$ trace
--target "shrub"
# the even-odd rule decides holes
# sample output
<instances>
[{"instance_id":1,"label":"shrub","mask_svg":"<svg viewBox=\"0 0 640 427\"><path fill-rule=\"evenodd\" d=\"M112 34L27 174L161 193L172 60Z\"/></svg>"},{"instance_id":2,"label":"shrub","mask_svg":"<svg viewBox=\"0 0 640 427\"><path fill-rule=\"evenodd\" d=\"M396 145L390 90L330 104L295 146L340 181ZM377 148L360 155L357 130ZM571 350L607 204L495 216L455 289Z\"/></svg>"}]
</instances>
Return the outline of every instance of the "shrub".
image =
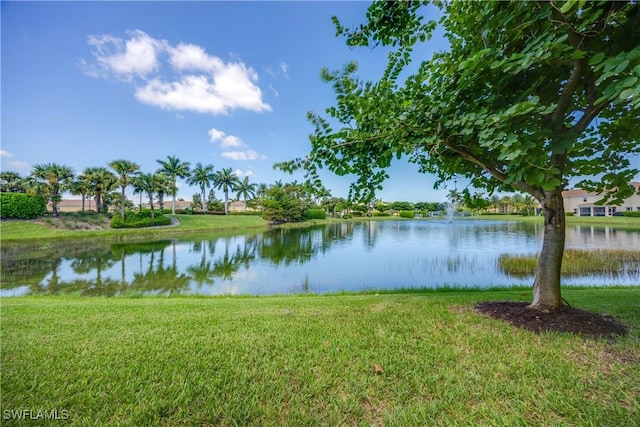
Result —
<instances>
[{"instance_id":1,"label":"shrub","mask_svg":"<svg viewBox=\"0 0 640 427\"><path fill-rule=\"evenodd\" d=\"M156 226L169 225L172 219L159 213L156 214L155 218L151 218L151 214L150 210L144 210L141 212L126 212L124 220L120 215L114 215L111 221L111 228L138 228Z\"/></svg>"},{"instance_id":2,"label":"shrub","mask_svg":"<svg viewBox=\"0 0 640 427\"><path fill-rule=\"evenodd\" d=\"M390 216L390 213L388 212L374 212L373 215L375 217L386 217Z\"/></svg>"},{"instance_id":3,"label":"shrub","mask_svg":"<svg viewBox=\"0 0 640 427\"><path fill-rule=\"evenodd\" d=\"M415 216L415 215L414 211L401 211L399 215L400 217L405 218L414 218Z\"/></svg>"},{"instance_id":4,"label":"shrub","mask_svg":"<svg viewBox=\"0 0 640 427\"><path fill-rule=\"evenodd\" d=\"M571 217L574 216L574 212L565 212L565 216L567 217Z\"/></svg>"},{"instance_id":5,"label":"shrub","mask_svg":"<svg viewBox=\"0 0 640 427\"><path fill-rule=\"evenodd\" d=\"M30 219L38 217L46 214L46 200L41 196L22 193L0 193L0 218L7 218Z\"/></svg>"},{"instance_id":6,"label":"shrub","mask_svg":"<svg viewBox=\"0 0 640 427\"><path fill-rule=\"evenodd\" d=\"M625 217L636 217L640 218L640 211L626 211L621 213L621 215Z\"/></svg>"},{"instance_id":7,"label":"shrub","mask_svg":"<svg viewBox=\"0 0 640 427\"><path fill-rule=\"evenodd\" d=\"M305 219L325 219L326 217L326 212L322 209L308 209L305 213Z\"/></svg>"}]
</instances>

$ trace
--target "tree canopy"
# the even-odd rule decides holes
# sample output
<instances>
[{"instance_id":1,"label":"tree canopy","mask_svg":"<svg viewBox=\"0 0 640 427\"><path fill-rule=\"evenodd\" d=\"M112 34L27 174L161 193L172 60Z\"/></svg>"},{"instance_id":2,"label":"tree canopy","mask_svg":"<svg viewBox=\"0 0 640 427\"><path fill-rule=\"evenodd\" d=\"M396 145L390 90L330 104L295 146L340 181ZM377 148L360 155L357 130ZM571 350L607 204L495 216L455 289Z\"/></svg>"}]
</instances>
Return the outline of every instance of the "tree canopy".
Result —
<instances>
[{"instance_id":1,"label":"tree canopy","mask_svg":"<svg viewBox=\"0 0 640 427\"><path fill-rule=\"evenodd\" d=\"M307 157L276 165L284 170L305 169L309 179L318 179L318 169L325 167L338 174L353 174L358 177L351 187L354 197L370 201L381 187L393 158L407 156L421 171L437 175L436 186L459 175L470 179L474 187L491 191L517 189L537 198L545 214L545 238L534 290L554 290L534 296L534 305L553 307L560 305L560 266L564 245L564 213L561 193L571 178L582 178L581 187L603 193L603 199L620 200L633 193L627 182L638 172L630 166L629 157L640 152L640 7L637 2L555 2L444 2L379 2L371 4L364 24L349 30L334 18L338 36L344 36L349 46L389 46L388 64L382 77L375 83L358 78L356 63L349 63L340 71L323 70L322 76L336 92L336 104L322 114L308 113L315 132L310 136L311 152ZM437 23L425 20L425 6L430 3L444 12L439 22L451 47L428 58L415 57L414 46L429 39ZM406 67L414 60L419 63L412 65L414 73Z\"/></svg>"}]
</instances>

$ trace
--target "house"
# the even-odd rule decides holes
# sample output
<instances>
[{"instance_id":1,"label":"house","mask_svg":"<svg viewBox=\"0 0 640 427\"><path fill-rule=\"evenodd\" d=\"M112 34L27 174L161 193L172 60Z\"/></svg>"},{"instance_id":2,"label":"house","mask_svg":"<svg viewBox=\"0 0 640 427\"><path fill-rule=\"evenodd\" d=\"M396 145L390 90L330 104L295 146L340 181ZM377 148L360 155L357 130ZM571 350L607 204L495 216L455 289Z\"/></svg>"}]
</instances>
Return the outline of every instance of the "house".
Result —
<instances>
[{"instance_id":1,"label":"house","mask_svg":"<svg viewBox=\"0 0 640 427\"><path fill-rule=\"evenodd\" d=\"M562 193L564 202L565 212L569 213L573 212L574 216L612 216L627 211L640 211L640 182L631 182L630 184L636 190L632 196L626 199L619 205L608 204L604 205L596 205L595 203L602 199L602 195L595 193L579 189L575 189L567 190Z\"/></svg>"}]
</instances>

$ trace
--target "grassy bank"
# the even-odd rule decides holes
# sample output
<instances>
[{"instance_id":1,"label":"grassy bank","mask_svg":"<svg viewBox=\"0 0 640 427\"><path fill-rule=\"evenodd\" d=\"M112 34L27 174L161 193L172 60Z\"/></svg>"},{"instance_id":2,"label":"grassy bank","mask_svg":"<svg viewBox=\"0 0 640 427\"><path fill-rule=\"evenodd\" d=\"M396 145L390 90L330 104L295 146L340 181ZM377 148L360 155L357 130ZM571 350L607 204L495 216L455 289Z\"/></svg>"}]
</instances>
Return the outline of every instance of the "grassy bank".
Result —
<instances>
[{"instance_id":1,"label":"grassy bank","mask_svg":"<svg viewBox=\"0 0 640 427\"><path fill-rule=\"evenodd\" d=\"M2 243L10 243L52 239L58 240L65 239L92 239L96 238L118 240L132 240L176 235L188 233L221 231L226 230L243 230L251 228L267 228L267 223L261 217L248 215L231 215L227 216L217 215L202 216L198 215L175 215L174 218L178 221L177 225L158 227L134 229L103 229L87 230L58 228L50 222L36 221L0 221L0 236ZM64 215L60 218L52 221L64 221Z\"/></svg>"},{"instance_id":2,"label":"grassy bank","mask_svg":"<svg viewBox=\"0 0 640 427\"><path fill-rule=\"evenodd\" d=\"M631 335L612 344L563 334L534 334L476 314L471 307L477 301L491 299L529 300L530 293L517 290L474 292L431 292L416 294L351 295L244 298L123 298L21 297L2 300L2 412L21 409L66 411L69 425L586 425L632 426L640 417L640 289L567 289L563 295L575 306L614 315L631 327Z\"/></svg>"}]
</instances>

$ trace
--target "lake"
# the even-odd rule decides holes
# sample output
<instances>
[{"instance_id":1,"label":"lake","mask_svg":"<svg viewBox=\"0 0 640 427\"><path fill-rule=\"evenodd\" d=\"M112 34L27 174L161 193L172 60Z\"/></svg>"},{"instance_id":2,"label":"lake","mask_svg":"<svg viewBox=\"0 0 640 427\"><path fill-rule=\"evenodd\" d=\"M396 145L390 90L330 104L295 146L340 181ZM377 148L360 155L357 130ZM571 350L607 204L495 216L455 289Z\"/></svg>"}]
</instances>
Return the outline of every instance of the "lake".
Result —
<instances>
[{"instance_id":1,"label":"lake","mask_svg":"<svg viewBox=\"0 0 640 427\"><path fill-rule=\"evenodd\" d=\"M125 243L86 242L58 246L32 254L26 259L18 255L5 256L2 263L0 296L72 294L102 296L192 294L203 295L237 294L260 295L314 292L319 293L372 289L458 287L475 287L532 285L533 277L510 277L497 269L497 257L504 253L533 253L541 250L543 224L517 221L459 220L453 222L430 220L348 222L292 229L274 229L263 232L221 237L216 235L194 236L145 242ZM640 232L606 227L568 225L565 248L637 250L640 246ZM640 274L625 274L614 276L563 277L563 285L640 285Z\"/></svg>"}]
</instances>

